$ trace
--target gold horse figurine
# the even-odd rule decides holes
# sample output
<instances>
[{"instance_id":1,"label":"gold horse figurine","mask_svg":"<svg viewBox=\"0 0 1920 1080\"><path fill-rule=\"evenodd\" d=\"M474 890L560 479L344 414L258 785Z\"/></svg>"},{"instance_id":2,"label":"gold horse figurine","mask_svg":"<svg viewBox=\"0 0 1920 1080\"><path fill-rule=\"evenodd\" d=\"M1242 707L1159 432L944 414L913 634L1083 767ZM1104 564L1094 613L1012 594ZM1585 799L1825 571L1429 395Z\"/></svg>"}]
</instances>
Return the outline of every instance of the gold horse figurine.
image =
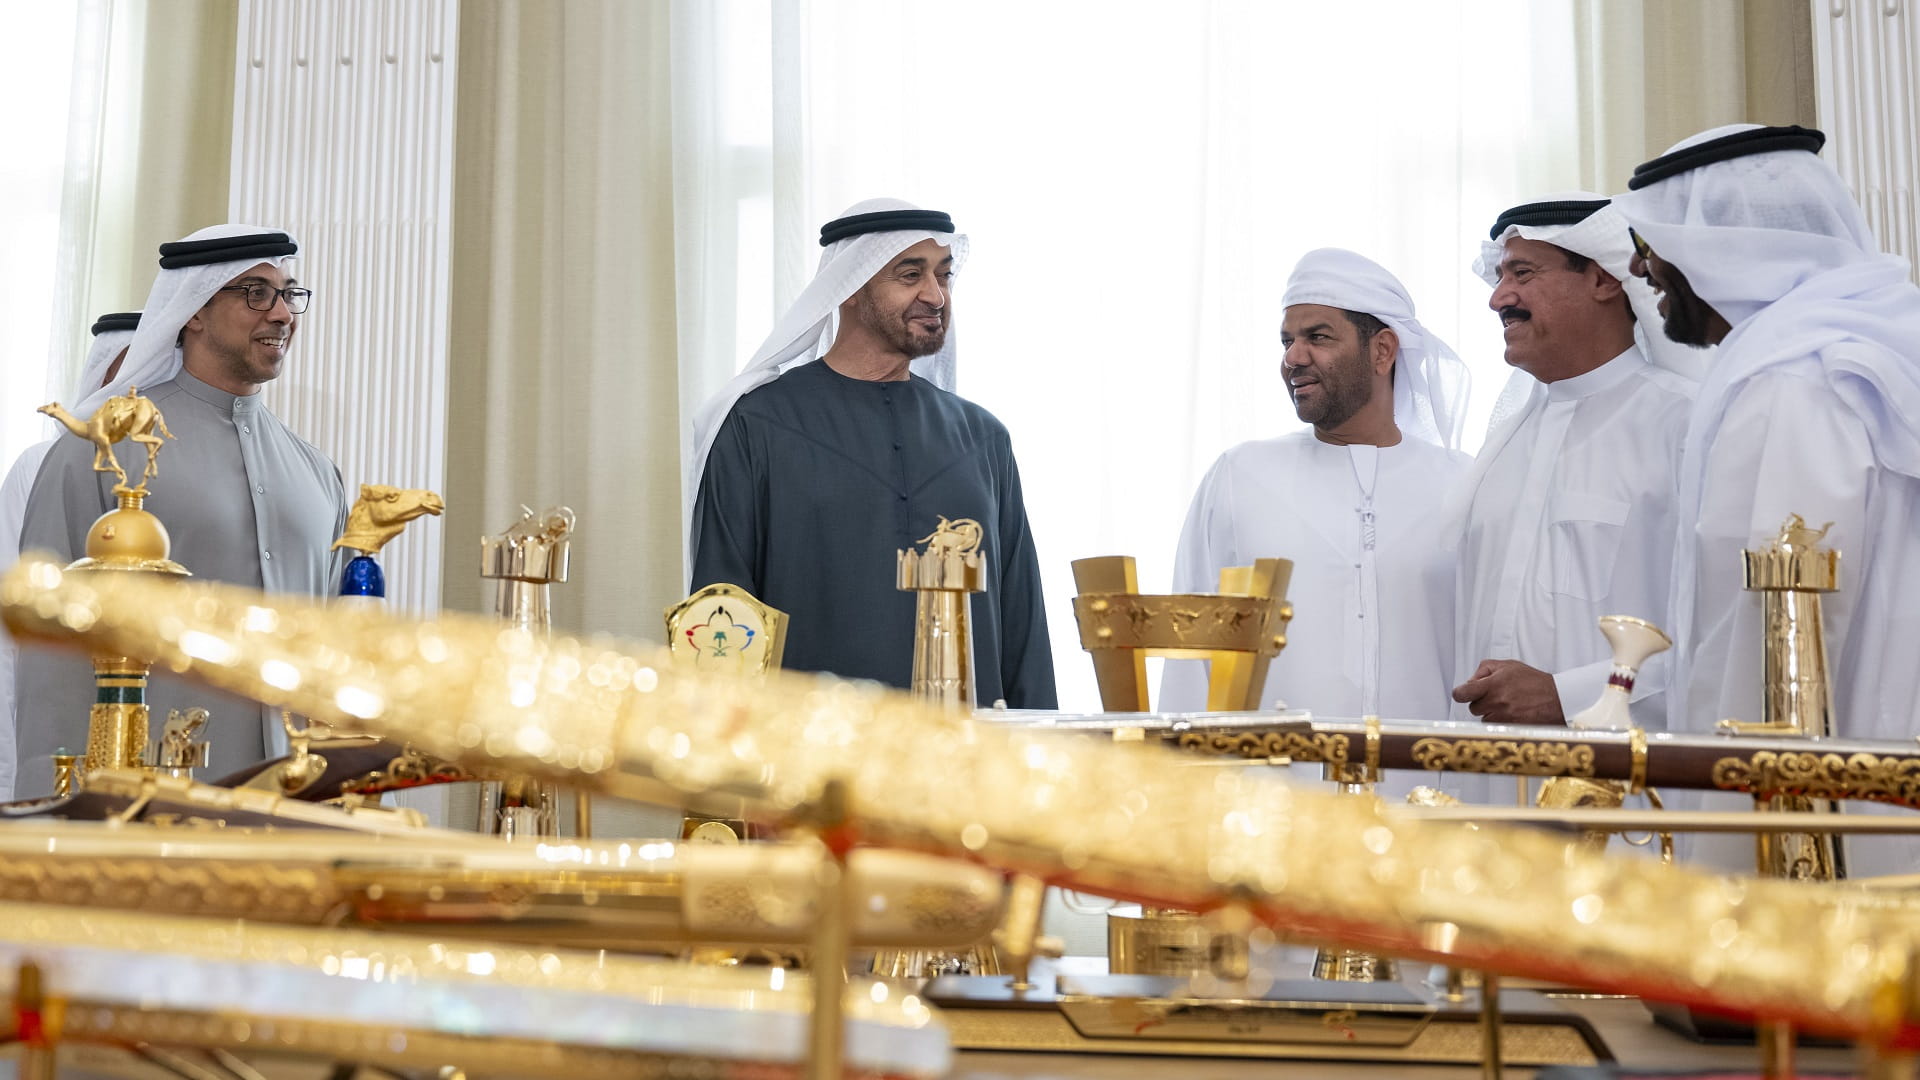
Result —
<instances>
[{"instance_id":1,"label":"gold horse figurine","mask_svg":"<svg viewBox=\"0 0 1920 1080\"><path fill-rule=\"evenodd\" d=\"M102 404L88 420L82 421L70 414L55 401L36 410L51 417L73 434L92 443L96 451L93 469L97 472L112 471L119 479L113 493L146 496L146 483L157 475L157 455L164 438L174 438L157 406L149 399L138 394L137 387L130 387L126 395L112 397ZM140 485L128 486L126 471L117 463L111 444L127 438L146 446L147 459Z\"/></svg>"},{"instance_id":2,"label":"gold horse figurine","mask_svg":"<svg viewBox=\"0 0 1920 1080\"><path fill-rule=\"evenodd\" d=\"M362 484L359 496L350 511L344 533L331 547L336 550L343 547L374 555L402 531L408 522L426 515L440 515L445 508L441 495L424 489L401 489L389 485Z\"/></svg>"},{"instance_id":3,"label":"gold horse figurine","mask_svg":"<svg viewBox=\"0 0 1920 1080\"><path fill-rule=\"evenodd\" d=\"M915 543L928 544L926 555L931 556L950 554L965 556L977 550L983 535L982 527L976 520L966 518L951 521L942 515L935 530Z\"/></svg>"}]
</instances>

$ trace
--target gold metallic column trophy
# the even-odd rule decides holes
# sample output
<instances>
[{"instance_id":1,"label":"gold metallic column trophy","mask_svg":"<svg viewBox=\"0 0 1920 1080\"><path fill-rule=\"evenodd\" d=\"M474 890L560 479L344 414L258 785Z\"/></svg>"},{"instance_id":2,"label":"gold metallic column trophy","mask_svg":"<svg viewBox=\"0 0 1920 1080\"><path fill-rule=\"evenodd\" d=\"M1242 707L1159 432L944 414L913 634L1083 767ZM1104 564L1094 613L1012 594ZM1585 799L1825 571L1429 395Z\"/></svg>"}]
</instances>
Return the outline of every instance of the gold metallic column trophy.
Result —
<instances>
[{"instance_id":1,"label":"gold metallic column trophy","mask_svg":"<svg viewBox=\"0 0 1920 1080\"><path fill-rule=\"evenodd\" d=\"M1839 552L1817 546L1831 524L1812 530L1799 515L1790 515L1773 542L1757 550L1742 551L1746 589L1762 594L1764 619L1764 690L1762 719L1757 723L1722 719L1720 729L1731 734L1826 738L1832 736L1832 709L1820 594L1837 591ZM1761 876L1827 882L1845 877L1844 850L1834 834L1773 834L1762 832L1756 835L1757 866ZM1756 800L1756 809L1763 811L1838 812L1833 803L1801 796L1782 795Z\"/></svg>"},{"instance_id":2,"label":"gold metallic column trophy","mask_svg":"<svg viewBox=\"0 0 1920 1080\"><path fill-rule=\"evenodd\" d=\"M567 507L550 508L537 517L523 505L521 518L501 534L481 538L481 577L496 580L495 613L512 627L543 638L551 633L549 584L567 581L569 543L575 524L575 514ZM480 791L479 831L510 840L530 836L558 836L556 786L517 776L511 779L482 781ZM590 797L583 790L576 795L576 835L583 837L591 835Z\"/></svg>"},{"instance_id":3,"label":"gold metallic column trophy","mask_svg":"<svg viewBox=\"0 0 1920 1080\"><path fill-rule=\"evenodd\" d=\"M94 471L115 473L117 507L100 516L88 529L85 556L65 568L72 573L113 571L191 576L184 567L170 559L170 536L159 519L144 509L148 481L157 476L157 456L165 438L172 438L158 407L131 387L126 395L109 398L84 424L54 402L37 410L54 418L71 433L92 443L95 449ZM145 698L150 662L128 656L94 655L96 699L90 710L86 751L79 768L80 780L93 770L147 767L149 713ZM147 458L141 481L133 486L114 456L113 443L126 439L145 445Z\"/></svg>"},{"instance_id":4,"label":"gold metallic column trophy","mask_svg":"<svg viewBox=\"0 0 1920 1080\"><path fill-rule=\"evenodd\" d=\"M1322 945L1316 953L1312 971L1315 979L1343 982L1393 982L1399 979L1398 966L1390 956L1363 949ZM1326 778L1344 795L1373 799L1373 785L1379 781L1380 718L1376 716L1364 717L1366 728L1367 749L1363 763L1328 763L1323 766Z\"/></svg>"},{"instance_id":5,"label":"gold metallic column trophy","mask_svg":"<svg viewBox=\"0 0 1920 1080\"><path fill-rule=\"evenodd\" d=\"M983 590L983 568L979 547L984 533L977 520L940 517L934 530L916 543L927 545L924 551L911 548L897 551L897 589L915 594L914 648L909 691L918 699L956 711L969 712L976 706L970 608L972 594ZM956 951L916 949L886 949L875 953L871 969L875 975L898 978L949 975L1001 975L1003 966L991 945ZM1039 912L1036 904L1032 913L1036 926Z\"/></svg>"},{"instance_id":6,"label":"gold metallic column trophy","mask_svg":"<svg viewBox=\"0 0 1920 1080\"><path fill-rule=\"evenodd\" d=\"M924 553L910 548L897 553L897 587L916 596L915 630L911 690L916 697L960 709L969 709L976 705L970 615L970 594L982 591L982 565L978 548L983 535L980 524L970 518L951 521L943 516L934 531L917 542L928 545Z\"/></svg>"}]
</instances>

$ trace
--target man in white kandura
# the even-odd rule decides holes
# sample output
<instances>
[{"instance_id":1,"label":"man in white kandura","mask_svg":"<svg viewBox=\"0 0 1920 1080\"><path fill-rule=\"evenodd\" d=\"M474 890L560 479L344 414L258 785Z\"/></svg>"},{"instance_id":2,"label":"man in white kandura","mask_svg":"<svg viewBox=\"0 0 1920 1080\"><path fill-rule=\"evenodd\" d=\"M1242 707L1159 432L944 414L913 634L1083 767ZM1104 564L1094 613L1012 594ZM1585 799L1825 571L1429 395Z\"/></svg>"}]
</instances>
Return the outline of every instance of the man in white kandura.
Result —
<instances>
[{"instance_id":1,"label":"man in white kandura","mask_svg":"<svg viewBox=\"0 0 1920 1080\"><path fill-rule=\"evenodd\" d=\"M1596 627L1599 616L1614 614L1641 617L1670 630L1670 586L1680 448L1695 385L1686 375L1698 352L1666 341L1659 331L1651 290L1627 271L1632 252L1624 221L1599 195L1576 192L1514 207L1498 217L1473 269L1494 288L1488 303L1504 324L1507 363L1516 369L1462 497L1463 521L1457 572L1454 717L1500 723L1559 724L1596 702L1611 673L1610 648ZM1668 657L1660 654L1643 666L1630 708L1639 726L1663 730ZM1642 318L1659 340L1644 347L1635 335Z\"/></svg>"},{"instance_id":2,"label":"man in white kandura","mask_svg":"<svg viewBox=\"0 0 1920 1080\"><path fill-rule=\"evenodd\" d=\"M1451 669L1452 577L1433 529L1450 489L1471 464L1457 446L1465 405L1468 373L1454 352L1416 319L1414 304L1401 283L1380 265L1350 251L1321 248L1300 259L1283 294L1282 370L1296 413L1312 429L1235 446L1215 462L1194 496L1177 555L1174 589L1183 592L1212 592L1220 569L1274 556L1294 561L1289 597L1295 611L1286 647L1268 670L1267 695L1322 715L1430 719L1443 715ZM1166 670L1161 707L1184 710L1205 708L1206 664L1199 661L1169 661Z\"/></svg>"},{"instance_id":3,"label":"man in white kandura","mask_svg":"<svg viewBox=\"0 0 1920 1080\"><path fill-rule=\"evenodd\" d=\"M1822 544L1841 553L1839 591L1824 598L1836 736L1910 741L1920 729L1920 670L1911 650L1920 632L1920 398L1920 298L1905 260L1883 253L1841 176L1817 155L1826 137L1808 128L1742 125L1706 130L1638 168L1616 206L1638 237L1633 269L1660 291L1665 332L1677 342L1720 346L1706 368L1686 435L1676 558L1676 659L1668 722L1674 731L1710 732L1720 718L1762 719L1762 599L1743 590L1741 551L1771 542L1790 513L1816 528L1831 522ZM1920 843L1855 839L1847 842L1848 870L1854 875L1920 871ZM1703 840L1693 848L1718 864L1752 868L1752 841L1723 845Z\"/></svg>"}]
</instances>

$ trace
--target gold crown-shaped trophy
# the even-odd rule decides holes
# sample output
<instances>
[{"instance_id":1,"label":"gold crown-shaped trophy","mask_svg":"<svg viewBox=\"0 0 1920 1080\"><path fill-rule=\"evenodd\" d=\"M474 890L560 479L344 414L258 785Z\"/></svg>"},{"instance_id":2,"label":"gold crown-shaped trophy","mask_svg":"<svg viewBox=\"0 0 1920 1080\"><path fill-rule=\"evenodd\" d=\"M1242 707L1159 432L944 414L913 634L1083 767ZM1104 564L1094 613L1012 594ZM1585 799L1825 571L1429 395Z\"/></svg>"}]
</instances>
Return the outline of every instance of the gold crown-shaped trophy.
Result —
<instances>
[{"instance_id":1,"label":"gold crown-shaped trophy","mask_svg":"<svg viewBox=\"0 0 1920 1080\"><path fill-rule=\"evenodd\" d=\"M910 548L896 551L896 587L915 596L914 645L909 691L917 698L958 711L970 711L977 705L970 611L971 595L983 590L982 527L975 519L949 519L941 515L933 531L915 543L926 545L925 550ZM983 946L959 951L891 949L876 952L872 972L889 977L917 977L943 974L998 975L1002 970L1001 960L993 948ZM1032 920L1037 925L1037 905Z\"/></svg>"},{"instance_id":2,"label":"gold crown-shaped trophy","mask_svg":"<svg viewBox=\"0 0 1920 1080\"><path fill-rule=\"evenodd\" d=\"M1764 642L1762 719L1757 723L1722 719L1720 729L1734 735L1780 735L1826 738L1832 736L1832 705L1820 594L1837 591L1840 552L1818 546L1832 523L1813 530L1798 514L1789 516L1773 540L1761 548L1742 551L1745 589L1762 594ZM1760 834L1755 842L1758 870L1763 876L1822 881L1845 877L1844 851L1834 834ZM1786 794L1756 801L1757 810L1836 812L1833 802Z\"/></svg>"},{"instance_id":3,"label":"gold crown-shaped trophy","mask_svg":"<svg viewBox=\"0 0 1920 1080\"><path fill-rule=\"evenodd\" d=\"M970 613L970 594L982 591L981 526L972 519L950 520L942 516L933 532L917 542L928 546L925 551L910 549L897 552L897 589L916 595L915 640L910 688L914 696L964 710L976 706Z\"/></svg>"},{"instance_id":4,"label":"gold crown-shaped trophy","mask_svg":"<svg viewBox=\"0 0 1920 1080\"><path fill-rule=\"evenodd\" d=\"M84 556L66 568L71 571L148 573L181 577L191 576L185 568L170 558L170 536L161 521L144 507L148 482L157 475L157 457L165 438L173 438L158 407L131 386L126 395L110 397L85 422L67 413L57 402L37 410L57 420L69 433L93 443L95 472L115 474L118 505L95 520L88 530ZM102 768L140 768L148 765L149 713L145 698L150 662L128 656L96 654L93 658L97 694L90 709L86 753L79 764L78 778ZM146 463L139 483L133 486L114 455L113 444L128 439L146 447ZM75 778L71 761L60 762L56 757L57 786L70 791ZM173 756L187 762L204 758L204 743L175 748Z\"/></svg>"},{"instance_id":5,"label":"gold crown-shaped trophy","mask_svg":"<svg viewBox=\"0 0 1920 1080\"><path fill-rule=\"evenodd\" d=\"M1293 610L1284 599L1293 564L1285 559L1257 559L1252 566L1221 569L1218 594L1142 595L1139 590L1136 565L1132 556L1108 556L1076 560L1072 565L1078 594L1073 605L1083 647L1091 654L1104 708L1109 711L1142 712L1150 708L1145 662L1148 657L1210 660L1208 711L1242 711L1258 709L1270 661L1286 646L1285 630Z\"/></svg>"},{"instance_id":6,"label":"gold crown-shaped trophy","mask_svg":"<svg viewBox=\"0 0 1920 1080\"><path fill-rule=\"evenodd\" d=\"M553 507L538 516L523 505L520 519L500 534L481 538L481 578L495 580L495 613L511 627L543 638L551 634L550 584L567 581L570 539L576 522L574 513L567 507ZM479 831L511 839L529 836L557 836L559 791L555 786L518 776L510 779L482 781L480 791ZM591 805L586 791L576 792L575 814L576 836L591 835Z\"/></svg>"},{"instance_id":7,"label":"gold crown-shaped trophy","mask_svg":"<svg viewBox=\"0 0 1920 1080\"><path fill-rule=\"evenodd\" d=\"M1150 708L1146 663L1148 657L1209 660L1208 711L1244 711L1258 709L1270 661L1284 648L1292 608L1284 599L1293 564L1287 559L1259 559L1251 566L1222 568L1218 594L1145 595L1140 592L1136 562L1130 555L1081 559L1072 563L1078 593L1073 604L1083 646L1092 658L1104 709L1117 712L1144 712ZM1143 908L1138 918L1114 912L1108 915L1109 970L1114 974L1189 975L1218 971L1232 975L1248 961L1245 935L1219 932L1208 920L1185 910Z\"/></svg>"}]
</instances>

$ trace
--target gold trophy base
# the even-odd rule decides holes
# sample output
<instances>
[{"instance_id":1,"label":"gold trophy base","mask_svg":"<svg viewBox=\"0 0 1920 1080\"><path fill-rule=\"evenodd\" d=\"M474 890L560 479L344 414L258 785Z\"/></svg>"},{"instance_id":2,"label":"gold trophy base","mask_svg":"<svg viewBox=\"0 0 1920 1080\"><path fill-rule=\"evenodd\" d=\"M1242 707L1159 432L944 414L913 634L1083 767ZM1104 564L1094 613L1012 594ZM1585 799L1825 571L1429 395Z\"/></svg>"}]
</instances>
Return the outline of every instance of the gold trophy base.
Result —
<instances>
[{"instance_id":1,"label":"gold trophy base","mask_svg":"<svg viewBox=\"0 0 1920 1080\"><path fill-rule=\"evenodd\" d=\"M481 783L480 795L479 831L488 835L496 835L508 841L558 837L558 790L555 786L521 777Z\"/></svg>"},{"instance_id":2,"label":"gold trophy base","mask_svg":"<svg viewBox=\"0 0 1920 1080\"><path fill-rule=\"evenodd\" d=\"M1318 980L1340 982L1386 982L1397 981L1399 977L1397 965L1391 958L1369 952L1351 949L1326 947L1318 950L1313 967L1313 977Z\"/></svg>"},{"instance_id":3,"label":"gold trophy base","mask_svg":"<svg viewBox=\"0 0 1920 1080\"><path fill-rule=\"evenodd\" d=\"M1280 980L1263 993L1208 998L1192 994L1185 978L1110 975L1040 979L1032 990L1014 991L1008 978L940 978L928 983L921 996L940 1010L957 1050L1145 1054L1208 1058L1365 1061L1473 1065L1482 1061L1480 992L1468 990L1456 1002L1418 987L1394 983L1333 983L1304 979ZM1592 1023L1535 992L1501 990L1499 1001L1502 1025L1502 1060L1509 1065L1594 1065L1614 1058Z\"/></svg>"},{"instance_id":4,"label":"gold trophy base","mask_svg":"<svg viewBox=\"0 0 1920 1080\"><path fill-rule=\"evenodd\" d=\"M96 701L90 708L86 749L81 763L82 775L103 768L139 768L146 764L150 726L149 707L144 703L150 663L120 656L95 656L93 660Z\"/></svg>"},{"instance_id":5,"label":"gold trophy base","mask_svg":"<svg viewBox=\"0 0 1920 1080\"><path fill-rule=\"evenodd\" d=\"M870 970L872 975L882 978L934 978L948 976L997 977L1006 973L994 946L982 945L956 951L942 950L886 948L875 951Z\"/></svg>"},{"instance_id":6,"label":"gold trophy base","mask_svg":"<svg viewBox=\"0 0 1920 1080\"><path fill-rule=\"evenodd\" d=\"M1184 976L1245 970L1249 945L1245 936L1224 932L1202 917L1189 912L1146 908L1138 916L1112 911L1107 915L1109 972L1120 975Z\"/></svg>"}]
</instances>

